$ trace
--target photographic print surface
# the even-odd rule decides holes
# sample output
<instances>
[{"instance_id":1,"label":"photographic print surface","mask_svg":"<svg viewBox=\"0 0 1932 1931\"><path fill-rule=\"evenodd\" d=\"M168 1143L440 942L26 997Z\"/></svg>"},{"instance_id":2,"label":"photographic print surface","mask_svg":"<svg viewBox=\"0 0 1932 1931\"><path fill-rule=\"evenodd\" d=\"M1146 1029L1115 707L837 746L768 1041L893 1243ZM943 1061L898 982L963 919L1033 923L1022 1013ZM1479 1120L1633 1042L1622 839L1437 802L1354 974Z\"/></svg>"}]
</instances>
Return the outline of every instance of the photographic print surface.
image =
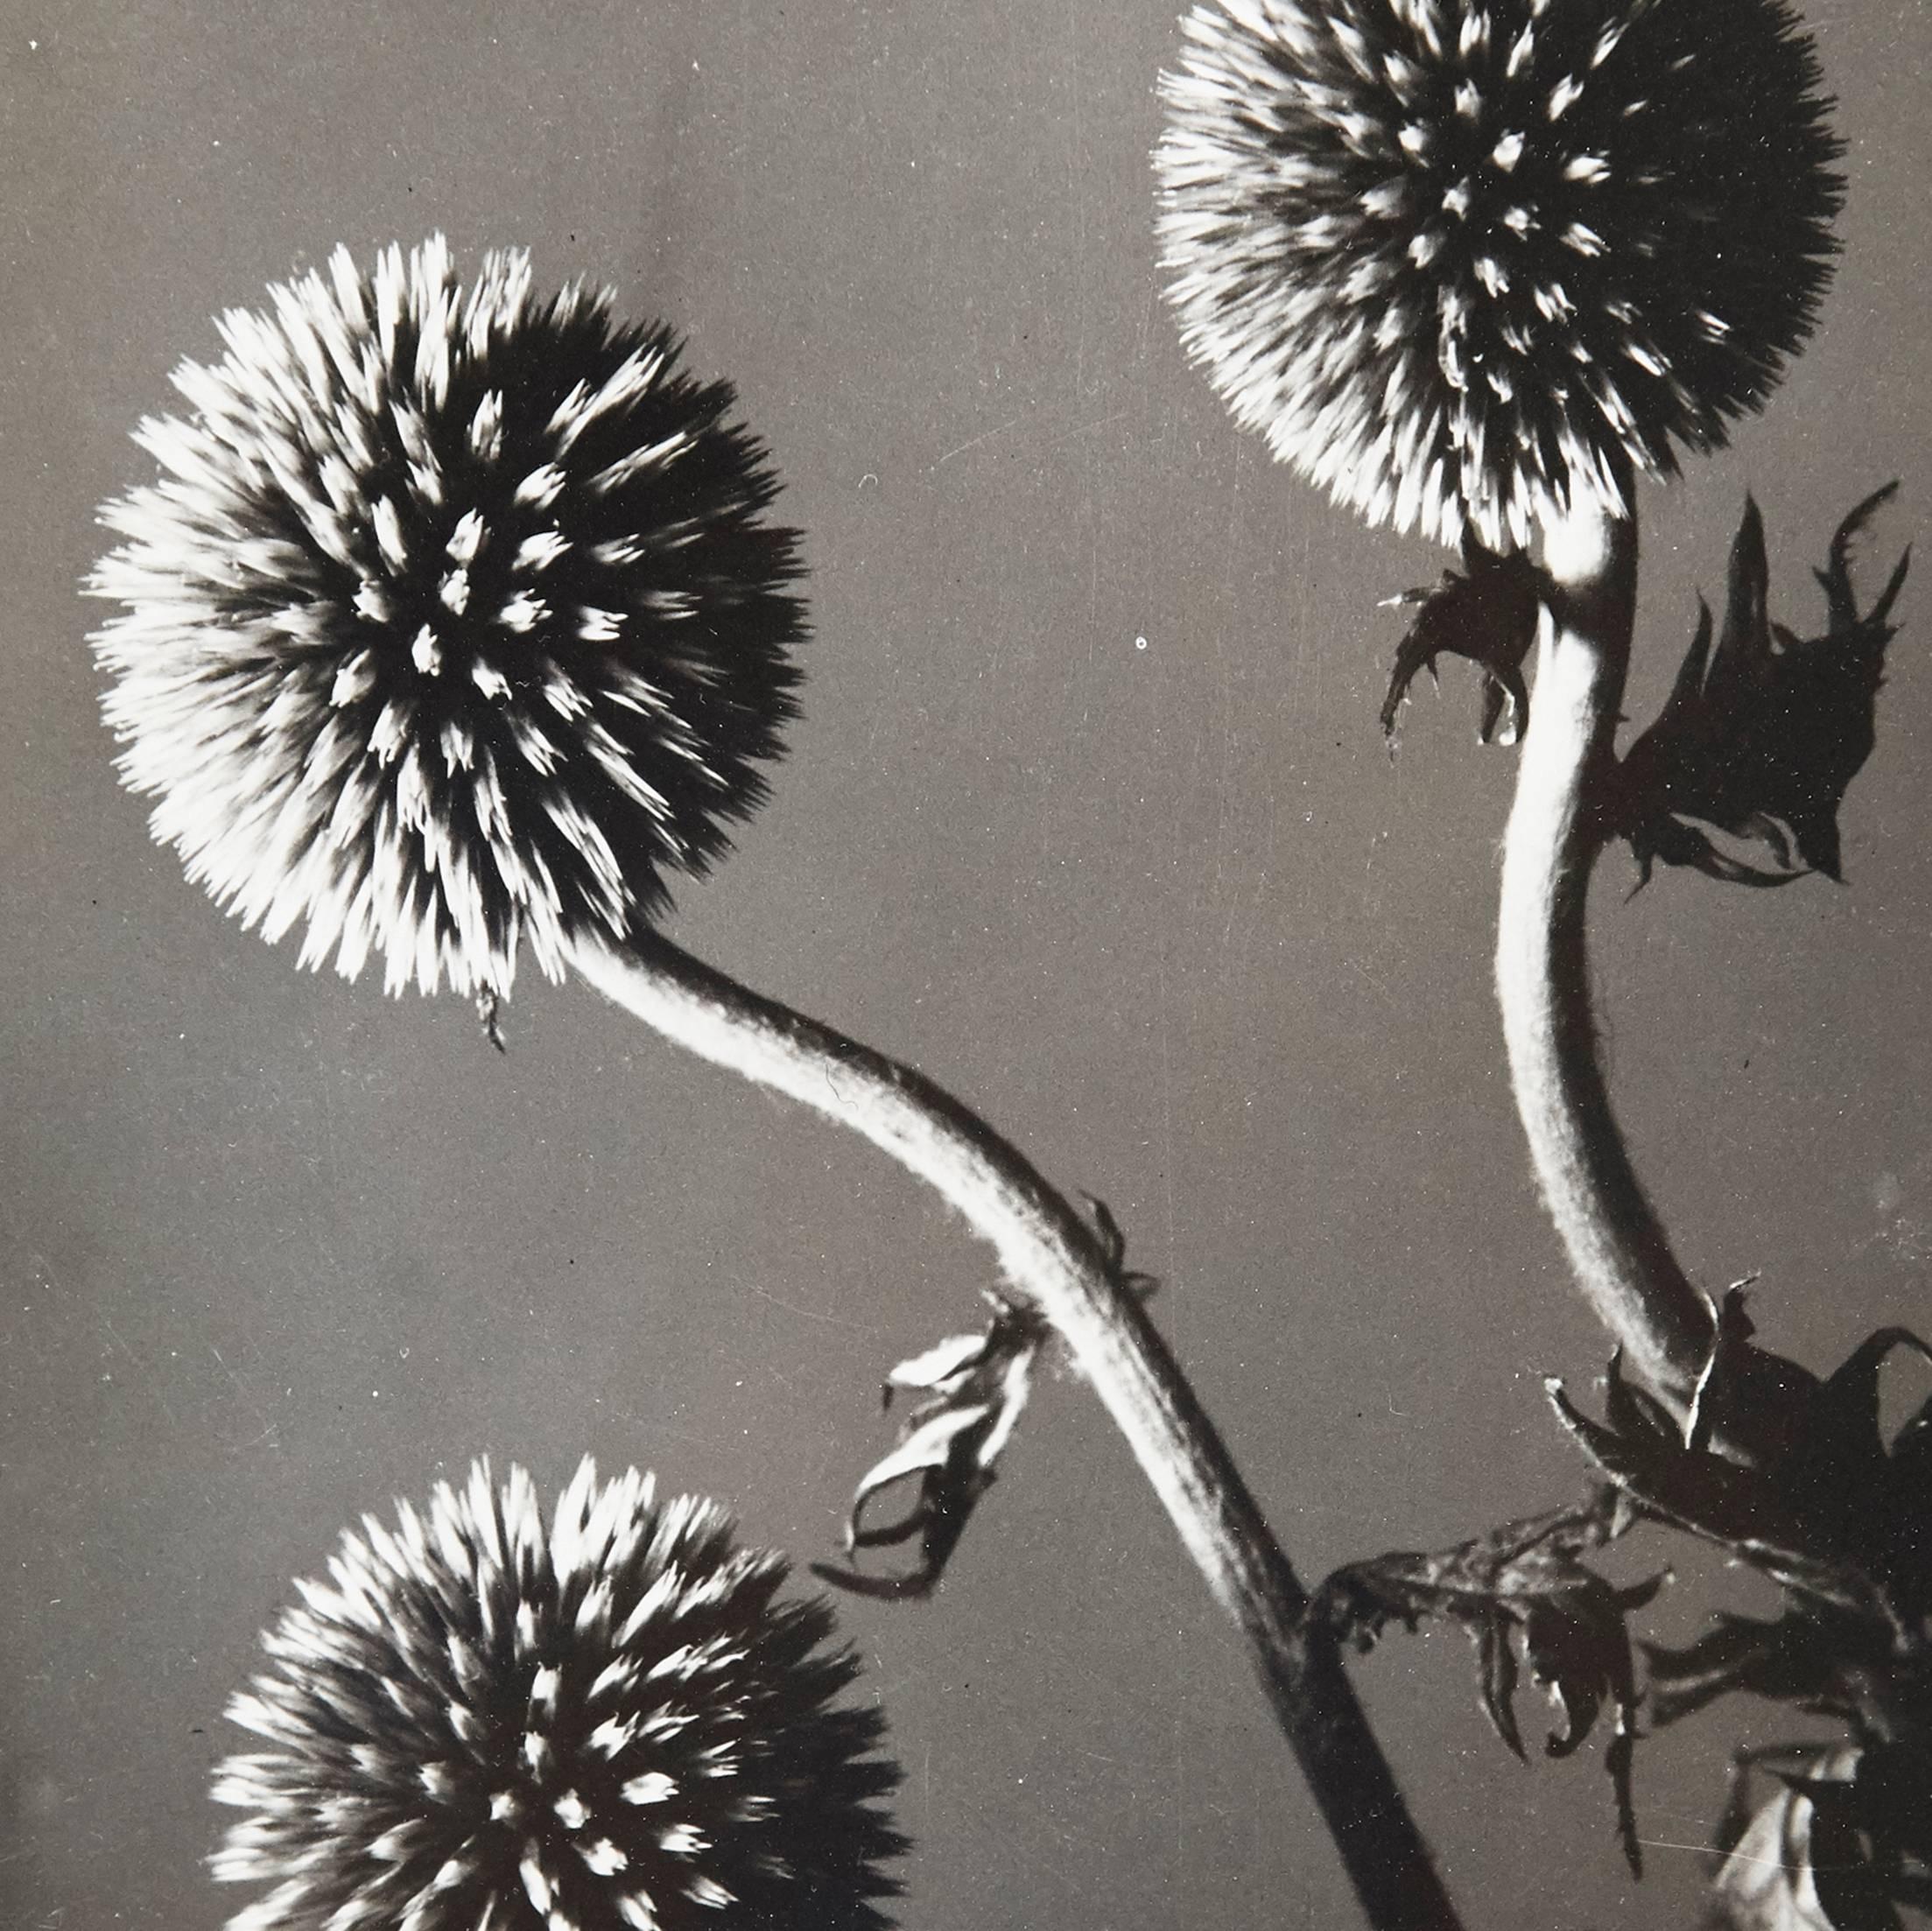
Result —
<instances>
[{"instance_id":1,"label":"photographic print surface","mask_svg":"<svg viewBox=\"0 0 1932 1931\"><path fill-rule=\"evenodd\" d=\"M597 924L612 893L691 956L922 1071L1019 1148L1193 1384L1304 1584L1390 1550L1443 1551L1585 1494L1592 1465L1550 1412L1546 1376L1601 1415L1610 1342L1538 1197L1504 1054L1493 984L1500 847L1519 756L1506 692L1452 643L1378 722L1414 611L1397 600L1484 566L1412 530L1370 527L1237 421L1189 355L1154 162L1189 43L1171 7L30 2L0 25L0 811L10 916L0 928L0 1924L188 1931L248 1907L209 1868L233 1817L210 1800L219 1765L260 1745L224 1715L347 1530L516 1464L546 1500L587 1457L716 1498L749 1549L903 1575L921 1543L846 1549L854 1492L899 1446L966 1519L931 1588L833 1601L858 1667L845 1707L878 1712L904 1894L867 1904L929 1931L1365 1922L1317 1808L1225 1616L1082 1371L987 1301L1002 1277L959 1216L855 1134L678 1050L573 971L546 976L545 935ZM725 383L755 443L719 486L727 521L748 505L796 548L655 583L714 639L760 598L767 653L722 672L702 649L645 666L610 717L681 767L595 765L594 783L654 832L650 861L627 873L559 817L544 752L506 722L554 887L384 925L346 874L256 910L272 944L185 877L102 713L117 673L89 643L132 606L85 593L121 544L102 508L165 479L130 435L211 404L170 386L228 354L220 318L446 236L452 276L526 252L534 288L609 290L616 359L526 425L536 441L616 436L624 356L673 331L692 388ZM1836 811L1756 839L1778 889L1741 889L1659 818L1598 867L1589 909L1593 1008L1608 1090L1639 1173L1690 1283L1717 1296L1749 1274L1764 1345L1824 1373L1888 1324L1932 1330L1932 676L1916 579L1893 607L1874 745ZM1842 146L1837 251L1812 334L1725 446L1633 483L1640 522L1626 748L1665 713L1647 757L1678 770L1691 727L1673 685L1699 632L1729 664L1757 635L1734 607L1802 641L1836 621L1822 583L1846 513L1895 481L1844 553L1868 613L1932 514L1932 388L1924 367L1931 19L1917 0L1808 1L1803 23ZM1661 1731L1642 1711L1631 1787L1640 1882L1619 1845L1613 1686L1574 1756L1543 1760L1554 1729L1524 1660L1520 1762L1486 1722L1477 1654L1453 1619L1390 1624L1349 1671L1450 1890L1469 1924L1518 1931L1698 1921L1734 1751L1841 1733L1743 1697ZM425 614L404 643L485 580L539 629L544 482L500 478L488 503L523 563L344 538L343 600L392 564ZM1636 1635L1678 1647L1728 1611L1772 1617L1776 1591L1748 1566L1647 1527L1589 1560L1638 1605ZM570 567L571 650L597 650L607 577L634 593L628 553ZM298 964L314 902L371 961L355 980ZM488 967L431 997L410 963L481 934ZM261 719L170 742L229 804L221 762ZM214 558L271 536L221 498L196 526ZM1884 1371L1883 1418L1894 1428L1928 1388L1902 1348ZM486 382L444 451L451 476L488 446ZM191 639L170 703L225 668ZM613 441L600 474L685 429Z\"/></svg>"}]
</instances>

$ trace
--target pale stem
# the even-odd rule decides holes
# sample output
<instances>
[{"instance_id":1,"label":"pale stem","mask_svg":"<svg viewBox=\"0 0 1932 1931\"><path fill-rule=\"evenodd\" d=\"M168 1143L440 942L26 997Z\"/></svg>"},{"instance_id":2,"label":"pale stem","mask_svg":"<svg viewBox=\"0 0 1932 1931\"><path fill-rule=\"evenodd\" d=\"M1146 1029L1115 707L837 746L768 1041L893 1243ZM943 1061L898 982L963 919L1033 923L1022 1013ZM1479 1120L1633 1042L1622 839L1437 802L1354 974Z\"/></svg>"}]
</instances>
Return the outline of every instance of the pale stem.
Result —
<instances>
[{"instance_id":1,"label":"pale stem","mask_svg":"<svg viewBox=\"0 0 1932 1931\"><path fill-rule=\"evenodd\" d=\"M1584 1296L1622 1350L1627 1369L1677 1411L1684 1408L1711 1345L1709 1310L1673 1257L1663 1229L1634 1172L1612 1114L1598 1061L1587 968L1585 922L1588 879L1606 835L1597 806L1611 767L1633 635L1639 548L1634 521L1582 511L1545 530L1545 565L1554 593L1540 621L1533 698L1503 853L1496 975L1512 1080L1541 1190Z\"/></svg>"},{"instance_id":2,"label":"pale stem","mask_svg":"<svg viewBox=\"0 0 1932 1931\"><path fill-rule=\"evenodd\" d=\"M582 943L573 957L580 972L608 999L678 1043L856 1130L934 1188L996 1252L1010 1294L1049 1319L1124 1435L1217 1600L1237 1624L1375 1931L1452 1931L1458 1920L1328 1634L1307 1627L1308 1597L1139 1299L1121 1284L1092 1229L1020 1155L958 1101L921 1074L747 989L653 935L622 951Z\"/></svg>"}]
</instances>

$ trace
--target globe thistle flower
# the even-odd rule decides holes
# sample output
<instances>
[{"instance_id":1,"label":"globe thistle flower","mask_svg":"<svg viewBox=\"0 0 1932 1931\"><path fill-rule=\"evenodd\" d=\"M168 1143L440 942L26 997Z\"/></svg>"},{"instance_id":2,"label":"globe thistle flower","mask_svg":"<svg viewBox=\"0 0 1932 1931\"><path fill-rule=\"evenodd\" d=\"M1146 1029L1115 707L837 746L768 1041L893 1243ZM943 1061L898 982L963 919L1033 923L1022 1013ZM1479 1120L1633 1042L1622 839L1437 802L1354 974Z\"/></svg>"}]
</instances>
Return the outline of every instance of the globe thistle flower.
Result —
<instances>
[{"instance_id":1,"label":"globe thistle flower","mask_svg":"<svg viewBox=\"0 0 1932 1931\"><path fill-rule=\"evenodd\" d=\"M1468 531L1493 552L1521 548L1551 516L1592 507L1623 513L1627 468L1671 473L1679 450L1721 446L1732 420L1761 404L1810 329L1834 247L1827 226L1842 197L1813 49L1781 0L1222 0L1194 8L1182 69L1163 81L1169 123L1156 155L1164 256L1186 346L1244 425L1262 430L1276 454L1366 517L1457 544Z\"/></svg>"},{"instance_id":2,"label":"globe thistle flower","mask_svg":"<svg viewBox=\"0 0 1932 1931\"><path fill-rule=\"evenodd\" d=\"M165 474L105 507L101 519L125 540L94 572L90 591L125 607L94 637L126 783L157 800L151 825L221 904L272 940L302 923L301 961L355 976L372 951L383 956L387 986L506 994L523 939L551 978L584 933L620 940L666 903L665 874L702 872L765 792L759 765L776 756L797 677L789 653L802 634L793 533L762 520L777 487L760 445L728 421L733 389L684 374L671 331L615 319L609 296L574 285L540 299L523 253L493 252L465 288L439 236L407 254L390 247L366 275L340 249L327 270L271 287L265 312L230 311L219 324L228 354L214 367L184 362L172 378L194 413L144 421L136 436Z\"/></svg>"},{"instance_id":3,"label":"globe thistle flower","mask_svg":"<svg viewBox=\"0 0 1932 1931\"><path fill-rule=\"evenodd\" d=\"M760 446L725 422L732 391L679 375L671 334L615 323L607 299L574 288L537 302L521 255L492 255L466 291L437 240L361 276L350 258L271 292L270 313L228 315L224 362L176 373L195 415L141 425L166 475L102 512L123 539L89 584L124 608L95 636L127 783L157 799L151 825L220 902L272 939L306 921L300 958L355 974L379 951L388 986L473 991L491 1029L523 940L553 978L566 967L671 1041L852 1127L935 1189L997 1253L1012 1302L1052 1323L1128 1438L1217 1598L1243 1633L1275 1709L1331 1819L1378 1818L1374 1836L1339 1830L1340 1850L1376 1924L1447 1922L1441 1884L1349 1684L1306 1646L1299 1584L1105 1241L1013 1147L931 1079L692 958L655 926L669 871L700 871L753 804L793 702L795 537L762 520L775 488ZM823 1612L795 1610L758 1627L778 1573L680 1553L681 1528L565 1530L545 1548L523 1490L494 1502L484 1481L389 1536L371 1527L270 1640L279 1669L237 1709L278 1747L232 1766L221 1794L260 1813L232 1836L220 1872L277 1886L240 1924L303 1931L477 1931L681 1923L734 1897L760 1925L865 1926L894 1836L863 1804L890 1776L860 1756L874 1729L821 1709L851 1666L811 1659ZM538 1653L543 1632L602 1656L588 1679ZM676 1641L629 1666L670 1619Z\"/></svg>"},{"instance_id":4,"label":"globe thistle flower","mask_svg":"<svg viewBox=\"0 0 1932 1931\"><path fill-rule=\"evenodd\" d=\"M400 1503L394 1529L368 1517L330 1562L331 1583L298 1583L302 1598L263 1640L274 1666L228 1712L271 1747L221 1766L214 1794L255 1814L232 1828L213 1865L219 1878L275 1887L230 1920L231 1931L617 1931L734 1922L814 1930L883 1925L873 1901L898 1889L878 1868L904 1846L874 1801L898 1781L896 1767L873 1753L883 1727L875 1712L831 1707L858 1672L850 1651L825 1647L833 1619L823 1602L776 1602L789 1569L781 1555L737 1548L725 1512L698 1498L657 1504L650 1478L631 1471L601 1486L587 1458L559 1502L547 1535L530 1478L516 1467L499 1490L480 1461L461 1493L440 1485L425 1516Z\"/></svg>"}]
</instances>

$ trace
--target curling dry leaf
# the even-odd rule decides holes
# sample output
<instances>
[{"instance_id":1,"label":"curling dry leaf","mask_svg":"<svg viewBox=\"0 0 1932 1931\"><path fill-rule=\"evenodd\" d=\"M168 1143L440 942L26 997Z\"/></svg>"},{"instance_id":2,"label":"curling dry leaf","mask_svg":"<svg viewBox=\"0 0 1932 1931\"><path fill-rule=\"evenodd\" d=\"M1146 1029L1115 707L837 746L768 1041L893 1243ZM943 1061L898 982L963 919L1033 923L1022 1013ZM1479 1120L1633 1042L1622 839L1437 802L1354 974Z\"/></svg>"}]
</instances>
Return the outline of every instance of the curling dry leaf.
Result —
<instances>
[{"instance_id":1,"label":"curling dry leaf","mask_svg":"<svg viewBox=\"0 0 1932 1931\"><path fill-rule=\"evenodd\" d=\"M1611 1366L1605 1422L1589 1420L1552 1384L1557 1412L1595 1464L1642 1513L1720 1544L1782 1585L1784 1611L1775 1620L1725 1613L1683 1649L1649 1648L1648 1710L1661 1727L1732 1692L1745 1692L1844 1724L1843 1745L1796 1745L1749 1758L1718 1847L1725 1853L1708 1925L1724 1931L1900 1931L1900 1905L1932 1906L1932 1401L1887 1442L1880 1427L1879 1375L1888 1358L1903 1348L1932 1356L1922 1342L1900 1328L1875 1333L1812 1393L1788 1450L1769 1464L1750 1469L1711 1453L1701 1410L1722 1395L1727 1363L1743 1359L1751 1329L1737 1289L1717 1313L1718 1342L1687 1431ZM1743 1787L1753 1768L1774 1773L1785 1787L1754 1808Z\"/></svg>"},{"instance_id":2,"label":"curling dry leaf","mask_svg":"<svg viewBox=\"0 0 1932 1931\"><path fill-rule=\"evenodd\" d=\"M1547 1755L1568 1756L1588 1737L1606 1702L1614 1709L1614 1731L1605 1758L1615 1791L1619 1839L1633 1871L1640 1871L1630 1785L1638 1696L1626 1615L1654 1597L1663 1575L1620 1589L1586 1567L1581 1557L1619 1535L1631 1520L1613 1490L1605 1490L1584 1506L1518 1520L1439 1554L1395 1553L1339 1569L1323 1583L1310 1613L1359 1649L1371 1648L1392 1619L1412 1630L1426 1616L1443 1616L1461 1624L1477 1647L1482 1706L1501 1739L1520 1757L1524 1750L1513 1705L1522 1659L1563 1712L1563 1724L1545 1740Z\"/></svg>"},{"instance_id":3,"label":"curling dry leaf","mask_svg":"<svg viewBox=\"0 0 1932 1931\"><path fill-rule=\"evenodd\" d=\"M1547 1384L1559 1418L1598 1470L1647 1514L1726 1548L1814 1604L1899 1630L1921 1626L1932 1608L1932 1545L1921 1532L1932 1485L1932 1402L1887 1445L1879 1429L1879 1373L1889 1354L1903 1346L1932 1359L1932 1349L1904 1329L1887 1328L1869 1338L1809 1397L1797 1436L1784 1454L1768 1467L1747 1467L1711 1451L1695 1413L1688 1437L1654 1399L1623 1379L1617 1357L1609 1365L1605 1422L1596 1422L1573 1406L1559 1381ZM1742 1351L1751 1331L1740 1289L1732 1288L1716 1313L1715 1362Z\"/></svg>"},{"instance_id":4,"label":"curling dry leaf","mask_svg":"<svg viewBox=\"0 0 1932 1931\"><path fill-rule=\"evenodd\" d=\"M1401 707L1416 677L1425 669L1435 677L1437 659L1446 652L1475 662L1482 674L1483 706L1478 736L1486 744L1499 735L1505 745L1516 743L1528 720L1523 667L1535 634L1543 578L1527 555L1520 551L1498 556L1471 537L1463 544L1465 572L1445 571L1436 588L1409 591L1389 601L1417 607L1417 614L1398 645L1380 719L1385 737L1393 737Z\"/></svg>"},{"instance_id":5,"label":"curling dry leaf","mask_svg":"<svg viewBox=\"0 0 1932 1931\"><path fill-rule=\"evenodd\" d=\"M994 1316L983 1333L955 1335L890 1370L882 1394L889 1408L897 1389L917 1394L893 1450L870 1469L858 1485L846 1528L847 1552L917 1542L911 1568L882 1576L816 1562L811 1566L821 1578L854 1592L887 1597L924 1597L936 1588L976 1505L995 1478L996 1466L1029 1398L1036 1359L1052 1331L1043 1316L992 1290L985 1291ZM1143 1299L1158 1287L1155 1277L1126 1266L1126 1236L1105 1200L1088 1195L1092 1239L1103 1267L1121 1292ZM865 1522L870 1505L887 1490L913 1485L916 1498L905 1515L875 1527Z\"/></svg>"},{"instance_id":6,"label":"curling dry leaf","mask_svg":"<svg viewBox=\"0 0 1932 1931\"><path fill-rule=\"evenodd\" d=\"M1815 572L1825 593L1829 622L1823 635L1803 641L1768 618L1767 561L1761 515L1749 498L1732 548L1725 619L1713 650L1711 612L1701 601L1697 633L1657 720L1635 740L1620 767L1612 829L1629 841L1645 881L1656 861L1694 867L1720 880L1759 886L1781 885L1815 871L1840 877L1838 810L1846 789L1873 748L1875 701L1893 627L1888 618L1907 573L1910 551L1902 556L1876 603L1861 614L1849 574L1851 547L1876 509L1894 494L1895 482L1875 492L1851 510L1833 537L1827 567Z\"/></svg>"},{"instance_id":7,"label":"curling dry leaf","mask_svg":"<svg viewBox=\"0 0 1932 1931\"><path fill-rule=\"evenodd\" d=\"M936 1587L977 1503L995 1478L996 1464L1028 1401L1035 1361L1049 1331L1043 1318L987 1290L993 1317L982 1333L953 1335L890 1370L883 1394L888 1407L899 1389L918 1394L899 1430L896 1446L861 1478L848 1518L846 1536L847 1551L917 1542L912 1568L895 1575L879 1576L826 1564L811 1565L820 1578L857 1593L891 1597L924 1597ZM903 1516L876 1527L865 1523L868 1507L887 1491L908 1483L915 1486L914 1504Z\"/></svg>"}]
</instances>

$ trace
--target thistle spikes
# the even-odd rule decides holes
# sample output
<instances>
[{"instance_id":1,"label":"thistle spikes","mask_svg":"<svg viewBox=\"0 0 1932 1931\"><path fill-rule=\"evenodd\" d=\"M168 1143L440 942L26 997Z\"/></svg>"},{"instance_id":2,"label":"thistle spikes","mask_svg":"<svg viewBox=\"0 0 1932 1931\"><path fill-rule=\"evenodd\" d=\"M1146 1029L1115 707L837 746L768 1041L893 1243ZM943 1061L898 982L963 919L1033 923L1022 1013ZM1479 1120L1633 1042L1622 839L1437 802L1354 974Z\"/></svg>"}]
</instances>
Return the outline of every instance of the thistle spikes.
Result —
<instances>
[{"instance_id":1,"label":"thistle spikes","mask_svg":"<svg viewBox=\"0 0 1932 1931\"><path fill-rule=\"evenodd\" d=\"M632 1471L602 1486L587 1459L559 1501L547 1534L530 1478L516 1467L499 1490L479 1462L461 1492L440 1485L425 1515L400 1503L393 1527L369 1516L263 1640L271 1666L228 1711L270 1747L221 1766L214 1795L253 1814L232 1827L213 1864L217 1878L272 1887L230 1920L230 1931L639 1931L741 1922L783 1931L859 1931L885 1923L873 1902L897 1888L877 1867L903 1845L874 1802L898 1780L895 1767L873 1753L883 1728L875 1712L830 1707L858 1671L850 1652L824 1647L833 1620L823 1603L776 1603L788 1568L782 1556L734 1547L730 1520L714 1504L691 1497L658 1504L650 1478Z\"/></svg>"},{"instance_id":2,"label":"thistle spikes","mask_svg":"<svg viewBox=\"0 0 1932 1931\"><path fill-rule=\"evenodd\" d=\"M173 377L193 415L146 419L136 434L164 475L104 507L101 520L123 539L90 579L89 591L123 607L94 637L125 783L156 801L151 827L221 903L272 940L302 926L301 962L355 975L378 953L388 986L505 994L523 940L552 978L578 937L621 941L664 908L667 872L701 873L728 845L725 826L758 804L797 679L789 652L804 635L793 534L762 520L777 487L759 444L727 421L734 391L682 374L671 332L615 320L609 297L576 286L538 300L521 252L491 253L466 289L439 236L405 254L390 247L367 276L340 249L327 270L270 289L267 311L231 310L218 325L227 355L213 367L186 362Z\"/></svg>"},{"instance_id":3,"label":"thistle spikes","mask_svg":"<svg viewBox=\"0 0 1932 1931\"><path fill-rule=\"evenodd\" d=\"M1156 153L1163 256L1185 345L1244 425L1262 431L1276 454L1366 517L1458 544L1467 531L1497 553L1526 546L1535 526L1575 507L1625 512L1628 469L1672 473L1680 450L1721 446L1732 420L1761 405L1810 330L1834 248L1828 228L1843 194L1812 46L1781 0L1204 0L1187 18L1183 66L1163 81L1169 123Z\"/></svg>"}]
</instances>

